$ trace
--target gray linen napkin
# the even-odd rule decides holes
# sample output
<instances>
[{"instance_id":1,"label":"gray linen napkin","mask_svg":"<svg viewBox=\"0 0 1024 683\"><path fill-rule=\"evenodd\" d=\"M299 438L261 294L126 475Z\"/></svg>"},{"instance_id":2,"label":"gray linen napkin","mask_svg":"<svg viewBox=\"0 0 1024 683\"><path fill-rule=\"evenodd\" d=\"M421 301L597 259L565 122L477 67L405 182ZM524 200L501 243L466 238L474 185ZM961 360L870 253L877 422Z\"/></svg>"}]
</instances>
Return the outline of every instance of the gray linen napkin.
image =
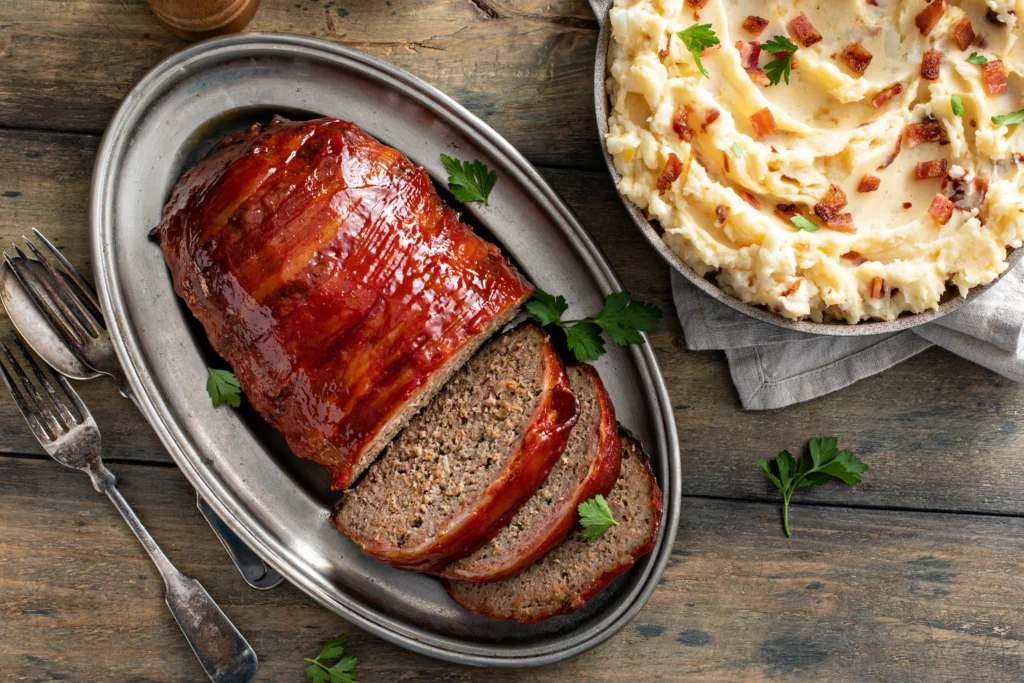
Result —
<instances>
[{"instance_id":1,"label":"gray linen napkin","mask_svg":"<svg viewBox=\"0 0 1024 683\"><path fill-rule=\"evenodd\" d=\"M704 294L678 274L672 271L673 298L690 350L724 350L743 408L751 410L773 409L805 401L839 389L885 370L935 344L1018 382L1024 381L1024 266L1007 273L998 283L965 307L933 322L903 332L855 337L825 337L790 331L751 319Z\"/></svg>"}]
</instances>

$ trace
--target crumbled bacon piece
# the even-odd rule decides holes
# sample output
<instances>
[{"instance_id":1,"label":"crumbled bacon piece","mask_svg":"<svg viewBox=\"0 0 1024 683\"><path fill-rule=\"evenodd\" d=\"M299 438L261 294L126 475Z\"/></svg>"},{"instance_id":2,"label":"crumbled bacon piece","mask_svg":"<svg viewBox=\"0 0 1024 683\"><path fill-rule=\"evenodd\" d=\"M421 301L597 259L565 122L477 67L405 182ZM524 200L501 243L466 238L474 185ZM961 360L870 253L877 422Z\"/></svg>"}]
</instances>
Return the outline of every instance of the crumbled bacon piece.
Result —
<instances>
[{"instance_id":1,"label":"crumbled bacon piece","mask_svg":"<svg viewBox=\"0 0 1024 683\"><path fill-rule=\"evenodd\" d=\"M975 192L980 196L979 203L983 202L989 188L989 180L987 177L977 176L973 182Z\"/></svg>"},{"instance_id":2,"label":"crumbled bacon piece","mask_svg":"<svg viewBox=\"0 0 1024 683\"><path fill-rule=\"evenodd\" d=\"M660 194L668 190L679 177L682 172L684 167L683 163L675 153L670 153L664 168L657 178L656 186Z\"/></svg>"},{"instance_id":3,"label":"crumbled bacon piece","mask_svg":"<svg viewBox=\"0 0 1024 683\"><path fill-rule=\"evenodd\" d=\"M915 18L915 22L922 35L927 36L939 21L946 10L947 4L946 0L932 0Z\"/></svg>"},{"instance_id":4,"label":"crumbled bacon piece","mask_svg":"<svg viewBox=\"0 0 1024 683\"><path fill-rule=\"evenodd\" d=\"M762 68L749 68L745 70L751 81L757 84L766 86L770 84L770 79Z\"/></svg>"},{"instance_id":5,"label":"crumbled bacon piece","mask_svg":"<svg viewBox=\"0 0 1024 683\"><path fill-rule=\"evenodd\" d=\"M751 115L750 119L753 126L756 137L760 140L777 129L777 125L773 115L769 108L765 107Z\"/></svg>"},{"instance_id":6,"label":"crumbled bacon piece","mask_svg":"<svg viewBox=\"0 0 1024 683\"><path fill-rule=\"evenodd\" d=\"M796 204L777 204L775 211L776 214L785 221L789 221L799 213L798 209Z\"/></svg>"},{"instance_id":7,"label":"crumbled bacon piece","mask_svg":"<svg viewBox=\"0 0 1024 683\"><path fill-rule=\"evenodd\" d=\"M723 205L719 205L715 208L716 222L720 225L725 223L729 215L729 208Z\"/></svg>"},{"instance_id":8,"label":"crumbled bacon piece","mask_svg":"<svg viewBox=\"0 0 1024 683\"><path fill-rule=\"evenodd\" d=\"M729 155L730 153L722 149L723 167L723 171L727 174L729 173L730 169Z\"/></svg>"},{"instance_id":9,"label":"crumbled bacon piece","mask_svg":"<svg viewBox=\"0 0 1024 683\"><path fill-rule=\"evenodd\" d=\"M796 278L790 285L787 289L782 292L782 296L787 297L793 294L798 291L802 282L802 278Z\"/></svg>"},{"instance_id":10,"label":"crumbled bacon piece","mask_svg":"<svg viewBox=\"0 0 1024 683\"><path fill-rule=\"evenodd\" d=\"M846 46L842 52L842 56L851 69L859 75L864 74L873 58L873 55L858 42L853 42Z\"/></svg>"},{"instance_id":11,"label":"crumbled bacon piece","mask_svg":"<svg viewBox=\"0 0 1024 683\"><path fill-rule=\"evenodd\" d=\"M829 188L825 195L814 207L814 212L818 217L827 222L838 214L848 203L847 198L843 190L836 185L832 184Z\"/></svg>"},{"instance_id":12,"label":"crumbled bacon piece","mask_svg":"<svg viewBox=\"0 0 1024 683\"><path fill-rule=\"evenodd\" d=\"M983 88L988 95L997 95L1008 91L1008 82L1005 68L1002 60L991 60L982 66L983 72Z\"/></svg>"},{"instance_id":13,"label":"crumbled bacon piece","mask_svg":"<svg viewBox=\"0 0 1024 683\"><path fill-rule=\"evenodd\" d=\"M970 17L966 16L953 28L953 34L960 50L966 50L974 40L976 35L973 29Z\"/></svg>"},{"instance_id":14,"label":"crumbled bacon piece","mask_svg":"<svg viewBox=\"0 0 1024 683\"><path fill-rule=\"evenodd\" d=\"M737 192L741 198L756 210L761 210L762 206L759 200L750 193L744 190L737 190Z\"/></svg>"},{"instance_id":15,"label":"crumbled bacon piece","mask_svg":"<svg viewBox=\"0 0 1024 683\"><path fill-rule=\"evenodd\" d=\"M743 22L741 27L756 37L760 35L770 22L766 19L755 15L749 15Z\"/></svg>"},{"instance_id":16,"label":"crumbled bacon piece","mask_svg":"<svg viewBox=\"0 0 1024 683\"><path fill-rule=\"evenodd\" d=\"M805 14L802 13L788 22L789 29L795 35L802 46L806 48L822 40L822 36L813 26Z\"/></svg>"},{"instance_id":17,"label":"crumbled bacon piece","mask_svg":"<svg viewBox=\"0 0 1024 683\"><path fill-rule=\"evenodd\" d=\"M878 177L873 175L867 174L861 180L858 186L858 192L862 193L873 192L877 190L880 186L881 179Z\"/></svg>"},{"instance_id":18,"label":"crumbled bacon piece","mask_svg":"<svg viewBox=\"0 0 1024 683\"><path fill-rule=\"evenodd\" d=\"M706 113L704 122L701 125L702 131L706 131L707 127L717 121L721 113L719 109L715 108L709 108Z\"/></svg>"},{"instance_id":19,"label":"crumbled bacon piece","mask_svg":"<svg viewBox=\"0 0 1024 683\"><path fill-rule=\"evenodd\" d=\"M686 142L692 141L694 134L688 123L689 109L683 105L676 109L671 122L673 131L677 134L680 139Z\"/></svg>"},{"instance_id":20,"label":"crumbled bacon piece","mask_svg":"<svg viewBox=\"0 0 1024 683\"><path fill-rule=\"evenodd\" d=\"M735 46L740 55L742 65L745 69L758 68L761 49L760 43L756 41L736 41Z\"/></svg>"},{"instance_id":21,"label":"crumbled bacon piece","mask_svg":"<svg viewBox=\"0 0 1024 683\"><path fill-rule=\"evenodd\" d=\"M921 70L921 77L927 80L937 80L940 75L940 69L942 54L940 50L926 50L923 56Z\"/></svg>"},{"instance_id":22,"label":"crumbled bacon piece","mask_svg":"<svg viewBox=\"0 0 1024 683\"><path fill-rule=\"evenodd\" d=\"M872 99L871 104L876 108L880 108L889 100L893 97L902 93L903 89L902 84L897 83L881 91Z\"/></svg>"},{"instance_id":23,"label":"crumbled bacon piece","mask_svg":"<svg viewBox=\"0 0 1024 683\"><path fill-rule=\"evenodd\" d=\"M955 203L940 193L935 196L928 209L928 213L940 224L945 225L950 219L952 215Z\"/></svg>"},{"instance_id":24,"label":"crumbled bacon piece","mask_svg":"<svg viewBox=\"0 0 1024 683\"><path fill-rule=\"evenodd\" d=\"M686 0L686 6L696 10L700 10L707 4L709 0Z\"/></svg>"},{"instance_id":25,"label":"crumbled bacon piece","mask_svg":"<svg viewBox=\"0 0 1024 683\"><path fill-rule=\"evenodd\" d=\"M947 169L947 159L937 159L918 163L915 168L915 179L920 180L945 177Z\"/></svg>"},{"instance_id":26,"label":"crumbled bacon piece","mask_svg":"<svg viewBox=\"0 0 1024 683\"><path fill-rule=\"evenodd\" d=\"M1000 17L998 11L990 8L986 12L986 20L994 24L1001 25L1005 25L1005 23Z\"/></svg>"},{"instance_id":27,"label":"crumbled bacon piece","mask_svg":"<svg viewBox=\"0 0 1024 683\"><path fill-rule=\"evenodd\" d=\"M826 221L826 226L834 231L852 234L857 232L856 227L854 226L851 213L841 213Z\"/></svg>"},{"instance_id":28,"label":"crumbled bacon piece","mask_svg":"<svg viewBox=\"0 0 1024 683\"><path fill-rule=\"evenodd\" d=\"M878 167L878 170L883 170L892 164L901 152L903 136L901 135L897 140L893 151L883 164Z\"/></svg>"},{"instance_id":29,"label":"crumbled bacon piece","mask_svg":"<svg viewBox=\"0 0 1024 683\"><path fill-rule=\"evenodd\" d=\"M902 206L904 209L908 209L912 208L912 203L910 202L904 202L903 201Z\"/></svg>"},{"instance_id":30,"label":"crumbled bacon piece","mask_svg":"<svg viewBox=\"0 0 1024 683\"><path fill-rule=\"evenodd\" d=\"M924 123L908 125L906 130L907 134L907 139L911 149L921 144L932 142L938 142L941 144L949 144L949 139L945 129L939 121L928 121Z\"/></svg>"},{"instance_id":31,"label":"crumbled bacon piece","mask_svg":"<svg viewBox=\"0 0 1024 683\"><path fill-rule=\"evenodd\" d=\"M843 254L843 258L847 258L853 261L855 266L858 266L866 262L869 260L859 253L855 251L850 251Z\"/></svg>"},{"instance_id":32,"label":"crumbled bacon piece","mask_svg":"<svg viewBox=\"0 0 1024 683\"><path fill-rule=\"evenodd\" d=\"M664 48L658 51L659 60L664 61L670 54L673 35L670 31L666 35L666 43Z\"/></svg>"},{"instance_id":33,"label":"crumbled bacon piece","mask_svg":"<svg viewBox=\"0 0 1024 683\"><path fill-rule=\"evenodd\" d=\"M872 288L871 299L882 299L884 295L884 280L880 277L874 277L872 281Z\"/></svg>"}]
</instances>

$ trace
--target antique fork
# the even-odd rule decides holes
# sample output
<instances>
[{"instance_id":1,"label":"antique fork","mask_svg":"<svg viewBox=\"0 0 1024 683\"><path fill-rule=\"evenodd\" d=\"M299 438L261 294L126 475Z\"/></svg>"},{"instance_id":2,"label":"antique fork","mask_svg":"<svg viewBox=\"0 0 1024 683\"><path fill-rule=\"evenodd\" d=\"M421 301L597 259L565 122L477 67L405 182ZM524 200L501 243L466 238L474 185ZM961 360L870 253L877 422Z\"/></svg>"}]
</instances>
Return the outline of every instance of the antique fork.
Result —
<instances>
[{"instance_id":1,"label":"antique fork","mask_svg":"<svg viewBox=\"0 0 1024 683\"><path fill-rule=\"evenodd\" d=\"M181 573L164 554L117 488L115 476L103 464L100 453L100 433L89 411L62 375L51 370L55 385L47 377L17 335L12 335L12 340L29 367L35 382L26 374L7 345L0 341L0 350L7 363L0 359L0 375L33 433L46 452L61 465L87 472L95 489L110 499L149 555L165 581L166 591L165 601L208 676L216 683L246 683L254 677L258 662L254 650L198 581Z\"/></svg>"},{"instance_id":2,"label":"antique fork","mask_svg":"<svg viewBox=\"0 0 1024 683\"><path fill-rule=\"evenodd\" d=\"M55 267L41 250L27 237L22 238L35 260L31 260L17 244L13 245L16 257L3 253L7 266L54 331L82 364L95 371L114 378L122 396L135 400L117 357L95 291L89 283L81 277L70 263L41 232L33 228L32 233L45 250L56 260L60 268ZM283 583L283 577L249 549L197 493L197 505L245 581L257 590L267 590ZM54 366L62 373L68 372L63 368Z\"/></svg>"}]
</instances>

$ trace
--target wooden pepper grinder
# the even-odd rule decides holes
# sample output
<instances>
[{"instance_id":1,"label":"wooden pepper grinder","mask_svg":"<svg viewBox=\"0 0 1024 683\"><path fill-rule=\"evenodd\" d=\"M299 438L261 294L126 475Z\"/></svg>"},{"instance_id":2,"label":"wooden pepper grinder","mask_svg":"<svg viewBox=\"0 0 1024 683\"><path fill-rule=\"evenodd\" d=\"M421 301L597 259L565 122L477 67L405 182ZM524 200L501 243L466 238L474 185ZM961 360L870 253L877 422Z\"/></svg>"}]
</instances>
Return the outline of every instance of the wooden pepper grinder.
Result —
<instances>
[{"instance_id":1,"label":"wooden pepper grinder","mask_svg":"<svg viewBox=\"0 0 1024 683\"><path fill-rule=\"evenodd\" d=\"M240 31L249 23L259 6L259 0L147 0L150 8L162 26L172 34L187 41L195 41L218 35Z\"/></svg>"}]
</instances>

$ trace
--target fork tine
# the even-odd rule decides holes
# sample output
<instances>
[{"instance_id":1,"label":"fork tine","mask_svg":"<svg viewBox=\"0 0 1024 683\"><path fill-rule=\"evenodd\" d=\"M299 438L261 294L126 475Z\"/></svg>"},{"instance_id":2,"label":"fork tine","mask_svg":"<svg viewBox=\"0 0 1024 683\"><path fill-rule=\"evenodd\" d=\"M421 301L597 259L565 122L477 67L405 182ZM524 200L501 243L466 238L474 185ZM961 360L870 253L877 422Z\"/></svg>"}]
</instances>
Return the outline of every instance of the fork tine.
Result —
<instances>
[{"instance_id":1,"label":"fork tine","mask_svg":"<svg viewBox=\"0 0 1024 683\"><path fill-rule=\"evenodd\" d=\"M95 312L102 324L103 318L95 289L85 280L80 276L76 270L66 258L40 231L33 227L32 231L35 236L58 261L66 272L80 288L88 301L93 307Z\"/></svg>"},{"instance_id":2,"label":"fork tine","mask_svg":"<svg viewBox=\"0 0 1024 683\"><path fill-rule=\"evenodd\" d=\"M96 330L104 326L102 322L102 316L89 300L89 295L84 292L74 279L69 283L63 273L55 268L46 257L24 234L22 237L28 247L36 258L43 266L61 292L65 295L65 301L79 317L83 322L87 322L92 336L96 336Z\"/></svg>"},{"instance_id":3,"label":"fork tine","mask_svg":"<svg viewBox=\"0 0 1024 683\"><path fill-rule=\"evenodd\" d=\"M0 358L0 376L10 392L19 410L22 414L36 438L43 444L51 442L52 438L46 431L40 422L37 414L28 403L17 386L4 363ZM11 357L7 348L0 341L0 346L10 361Z\"/></svg>"},{"instance_id":4,"label":"fork tine","mask_svg":"<svg viewBox=\"0 0 1024 683\"><path fill-rule=\"evenodd\" d=\"M12 339L19 349L22 355L27 361L34 374L50 398L52 403L57 409L67 427L75 425L79 422L68 409L64 402L58 396L53 387L20 338L17 334L12 334Z\"/></svg>"},{"instance_id":5,"label":"fork tine","mask_svg":"<svg viewBox=\"0 0 1024 683\"><path fill-rule=\"evenodd\" d=\"M83 312L83 308L74 293L70 291L66 285L61 283L62 279L52 268L48 262L41 262L42 272L35 268L18 245L13 244L15 251L25 265L25 269L31 272L33 276L46 292L52 302L63 313L65 318L75 325L78 332L89 337L96 337L97 333L93 324L88 320ZM34 253L42 256L34 246L26 238L26 242Z\"/></svg>"},{"instance_id":6,"label":"fork tine","mask_svg":"<svg viewBox=\"0 0 1024 683\"><path fill-rule=\"evenodd\" d=\"M52 412L46 406L36 387L31 382L5 343L0 343L8 362L12 367L22 386L31 399L35 407L34 413L42 419L55 437L61 435L65 430L56 419Z\"/></svg>"},{"instance_id":7,"label":"fork tine","mask_svg":"<svg viewBox=\"0 0 1024 683\"><path fill-rule=\"evenodd\" d=\"M24 263L16 263L5 251L2 256L19 282L33 301L38 309L47 319L53 328L64 341L77 351L84 353L82 346L83 340L79 334L64 318L62 313L48 301L42 298L31 283L23 270Z\"/></svg>"}]
</instances>

